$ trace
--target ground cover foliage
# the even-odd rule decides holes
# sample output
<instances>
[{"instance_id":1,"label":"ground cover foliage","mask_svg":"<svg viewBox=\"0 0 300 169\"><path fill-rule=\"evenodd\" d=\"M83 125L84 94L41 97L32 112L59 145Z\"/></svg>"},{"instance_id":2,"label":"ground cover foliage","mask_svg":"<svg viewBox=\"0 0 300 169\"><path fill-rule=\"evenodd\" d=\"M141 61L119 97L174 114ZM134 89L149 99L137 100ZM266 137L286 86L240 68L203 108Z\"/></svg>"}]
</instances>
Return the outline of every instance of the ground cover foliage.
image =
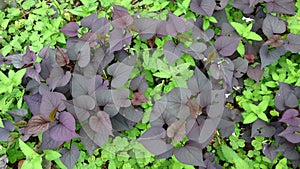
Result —
<instances>
[{"instance_id":1,"label":"ground cover foliage","mask_svg":"<svg viewBox=\"0 0 300 169\"><path fill-rule=\"evenodd\" d=\"M184 168L297 168L300 164L299 144L300 140L299 100L300 96L300 69L299 64L300 41L298 16L300 12L300 2L291 0L188 0L168 1L164 0L122 1L24 1L18 0L10 2L1 1L1 34L0 111L0 167L17 168Z\"/></svg>"}]
</instances>

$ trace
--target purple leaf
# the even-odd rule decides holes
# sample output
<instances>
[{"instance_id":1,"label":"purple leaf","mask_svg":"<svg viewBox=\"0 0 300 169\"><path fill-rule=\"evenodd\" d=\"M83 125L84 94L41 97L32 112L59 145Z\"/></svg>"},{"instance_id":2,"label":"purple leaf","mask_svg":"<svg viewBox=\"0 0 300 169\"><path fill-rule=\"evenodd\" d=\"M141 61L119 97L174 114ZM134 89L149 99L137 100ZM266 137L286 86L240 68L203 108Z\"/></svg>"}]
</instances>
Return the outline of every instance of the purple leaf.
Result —
<instances>
[{"instance_id":1,"label":"purple leaf","mask_svg":"<svg viewBox=\"0 0 300 169\"><path fill-rule=\"evenodd\" d=\"M225 84L227 89L231 89L232 87L232 82L234 69L234 65L232 61L230 59L226 58L220 63L213 63L210 67L209 69L211 72L212 77L218 80L219 79L223 79L225 83L224 82L224 86Z\"/></svg>"},{"instance_id":2,"label":"purple leaf","mask_svg":"<svg viewBox=\"0 0 300 169\"><path fill-rule=\"evenodd\" d=\"M299 135L300 127L298 126L290 126L288 127L284 130L284 131L279 134L279 136L286 138L288 141L295 144L300 142L300 133Z\"/></svg>"},{"instance_id":3,"label":"purple leaf","mask_svg":"<svg viewBox=\"0 0 300 169\"><path fill-rule=\"evenodd\" d=\"M96 149L100 147L95 143L94 142L94 141L90 139L88 135L86 134L85 130L81 129L80 132L81 140L83 144L88 152L90 156L92 156L95 149L96 151Z\"/></svg>"},{"instance_id":4,"label":"purple leaf","mask_svg":"<svg viewBox=\"0 0 300 169\"><path fill-rule=\"evenodd\" d=\"M250 0L250 6L254 6L260 2L263 2L265 0Z\"/></svg>"},{"instance_id":5,"label":"purple leaf","mask_svg":"<svg viewBox=\"0 0 300 169\"><path fill-rule=\"evenodd\" d=\"M163 140L166 136L166 132L163 128L159 127L152 127L143 133L141 137L137 139L138 142L142 144L146 149L155 155L163 154L164 153L173 148L172 147L170 144L166 144Z\"/></svg>"},{"instance_id":6,"label":"purple leaf","mask_svg":"<svg viewBox=\"0 0 300 169\"><path fill-rule=\"evenodd\" d=\"M42 96L40 94L36 93L36 94L24 96L24 99L28 106L32 114L35 115L40 114L40 107L42 99ZM49 112L50 113L52 110Z\"/></svg>"},{"instance_id":7,"label":"purple leaf","mask_svg":"<svg viewBox=\"0 0 300 169\"><path fill-rule=\"evenodd\" d=\"M33 67L28 67L26 70L26 76L27 76L37 81L38 82L42 81L41 80L41 77L39 73L41 72L41 67L40 63L35 62Z\"/></svg>"},{"instance_id":8,"label":"purple leaf","mask_svg":"<svg viewBox=\"0 0 300 169\"><path fill-rule=\"evenodd\" d=\"M75 120L73 116L68 112L61 112L59 116L59 121L60 123L54 126L50 129L50 135L53 140L58 141L69 141L73 138L79 137L80 136L76 134L75 129Z\"/></svg>"},{"instance_id":9,"label":"purple leaf","mask_svg":"<svg viewBox=\"0 0 300 169\"><path fill-rule=\"evenodd\" d=\"M294 146L296 145L288 142L285 142L279 146L276 151L278 152L282 152L285 158L286 157L287 159L294 160L299 160L300 158L300 153L296 150L297 146Z\"/></svg>"},{"instance_id":10,"label":"purple leaf","mask_svg":"<svg viewBox=\"0 0 300 169\"><path fill-rule=\"evenodd\" d=\"M68 71L64 73L64 70L60 67L53 67L53 68L50 74L49 78L46 79L46 81L50 88L53 90L57 87L61 87L67 85L71 78L71 74L70 71Z\"/></svg>"},{"instance_id":11,"label":"purple leaf","mask_svg":"<svg viewBox=\"0 0 300 169\"><path fill-rule=\"evenodd\" d=\"M25 133L27 134L34 135L39 135L37 134L42 133L49 129L50 122L46 116L42 114L38 114L36 115L35 115L29 120L27 125L25 129Z\"/></svg>"},{"instance_id":12,"label":"purple leaf","mask_svg":"<svg viewBox=\"0 0 300 169\"><path fill-rule=\"evenodd\" d=\"M294 0L268 0L266 6L266 7L269 13L270 12L275 12L279 13L286 14L294 15L295 13L295 5Z\"/></svg>"},{"instance_id":13,"label":"purple leaf","mask_svg":"<svg viewBox=\"0 0 300 169\"><path fill-rule=\"evenodd\" d=\"M157 120L161 120L169 125L176 121L176 118L186 119L190 114L189 113L189 108L186 103L191 96L191 94L190 90L183 88L175 88L172 90L155 103L155 104L151 113L150 118L150 123L155 121Z\"/></svg>"},{"instance_id":14,"label":"purple leaf","mask_svg":"<svg viewBox=\"0 0 300 169\"><path fill-rule=\"evenodd\" d=\"M129 99L128 99L130 92L128 89L120 89L118 90L97 90L96 93L96 98L97 102L100 106L104 106L107 104L113 104L117 107L127 107L131 105L131 103Z\"/></svg>"},{"instance_id":15,"label":"purple leaf","mask_svg":"<svg viewBox=\"0 0 300 169\"><path fill-rule=\"evenodd\" d=\"M114 5L113 6L113 23L114 27L121 29L124 29L133 23L133 19L128 12L127 9L124 8L120 6Z\"/></svg>"},{"instance_id":16,"label":"purple leaf","mask_svg":"<svg viewBox=\"0 0 300 169\"><path fill-rule=\"evenodd\" d=\"M188 98L187 104L189 108L190 115L194 118L196 119L198 116L202 114L202 108L195 100L189 99Z\"/></svg>"},{"instance_id":17,"label":"purple leaf","mask_svg":"<svg viewBox=\"0 0 300 169\"><path fill-rule=\"evenodd\" d=\"M109 42L110 48L109 48L111 53L115 51L121 50L124 46L130 43L132 38L132 35L128 32L124 34L122 30L120 29L115 28L112 32L111 30Z\"/></svg>"},{"instance_id":18,"label":"purple leaf","mask_svg":"<svg viewBox=\"0 0 300 169\"><path fill-rule=\"evenodd\" d=\"M215 11L216 10L222 10L223 9L228 5L229 1L230 0L218 0L220 1L216 1Z\"/></svg>"},{"instance_id":19,"label":"purple leaf","mask_svg":"<svg viewBox=\"0 0 300 169\"><path fill-rule=\"evenodd\" d=\"M88 139L92 140L95 144L101 147L102 146L107 142L109 135L107 134L102 134L98 132L96 132L90 128L89 124L83 124L80 132L84 132L87 135Z\"/></svg>"},{"instance_id":20,"label":"purple leaf","mask_svg":"<svg viewBox=\"0 0 300 169\"><path fill-rule=\"evenodd\" d=\"M123 116L117 113L117 115L116 115L111 118L111 122L114 130L119 131L129 130L132 129L132 128L136 123L127 119Z\"/></svg>"},{"instance_id":21,"label":"purple leaf","mask_svg":"<svg viewBox=\"0 0 300 169\"><path fill-rule=\"evenodd\" d=\"M17 122L24 119L25 117L28 113L26 109L21 108L19 109L11 110L8 112L13 118L15 122Z\"/></svg>"},{"instance_id":22,"label":"purple leaf","mask_svg":"<svg viewBox=\"0 0 300 169\"><path fill-rule=\"evenodd\" d=\"M186 126L185 128L186 121L184 120L179 120L175 122L170 125L167 129L167 136L171 138L175 141L177 142L181 141L186 134Z\"/></svg>"},{"instance_id":23,"label":"purple leaf","mask_svg":"<svg viewBox=\"0 0 300 169\"><path fill-rule=\"evenodd\" d=\"M212 85L208 78L199 70L200 69L196 67L194 73L194 74L188 81L188 86L191 91L193 95L195 95L204 91L211 91L212 87Z\"/></svg>"},{"instance_id":24,"label":"purple leaf","mask_svg":"<svg viewBox=\"0 0 300 169\"><path fill-rule=\"evenodd\" d=\"M269 65L276 61L283 55L287 52L283 46L280 47L270 52L269 53L268 46L262 46L260 49L259 53L260 55L261 61L262 63L261 68L265 68L264 67Z\"/></svg>"},{"instance_id":25,"label":"purple leaf","mask_svg":"<svg viewBox=\"0 0 300 169\"><path fill-rule=\"evenodd\" d=\"M217 128L221 130L222 136L222 138L224 138L231 135L234 131L234 126L235 122L240 122L242 118L241 115L240 111L236 109L230 110L230 109L226 107L224 110L224 112L221 120Z\"/></svg>"},{"instance_id":26,"label":"purple leaf","mask_svg":"<svg viewBox=\"0 0 300 169\"><path fill-rule=\"evenodd\" d=\"M144 74L137 76L131 80L130 85L130 89L133 89L131 90L136 91L136 89L139 93L143 93L147 90L148 86L147 82L145 78L145 74Z\"/></svg>"},{"instance_id":27,"label":"purple leaf","mask_svg":"<svg viewBox=\"0 0 300 169\"><path fill-rule=\"evenodd\" d=\"M282 46L284 43L284 41L280 35L274 35L268 39L263 45L272 46L276 48Z\"/></svg>"},{"instance_id":28,"label":"purple leaf","mask_svg":"<svg viewBox=\"0 0 300 169\"><path fill-rule=\"evenodd\" d=\"M296 34L289 33L287 36L287 42L284 46L286 50L293 52L291 53L296 53L300 52L300 36L299 34L295 35Z\"/></svg>"},{"instance_id":29,"label":"purple leaf","mask_svg":"<svg viewBox=\"0 0 300 169\"><path fill-rule=\"evenodd\" d=\"M143 39L149 39L153 37L157 32L158 26L161 22L162 21L150 18L137 18L139 19L135 19L133 22L134 27L139 30L139 36Z\"/></svg>"},{"instance_id":30,"label":"purple leaf","mask_svg":"<svg viewBox=\"0 0 300 169\"><path fill-rule=\"evenodd\" d=\"M58 111L61 111L65 109L66 108L63 102L63 100L66 100L65 96L63 94L56 92L45 92L42 97L41 103L40 106L40 113L46 115L44 116L49 116L50 112L52 112L56 107Z\"/></svg>"},{"instance_id":31,"label":"purple leaf","mask_svg":"<svg viewBox=\"0 0 300 169\"><path fill-rule=\"evenodd\" d=\"M95 108L96 104L96 102L93 97L86 95L81 95L73 99L74 106L74 110L78 120L79 120L80 123L86 120L90 117L90 115L89 111L93 110Z\"/></svg>"},{"instance_id":32,"label":"purple leaf","mask_svg":"<svg viewBox=\"0 0 300 169\"><path fill-rule=\"evenodd\" d=\"M236 50L240 41L243 38L238 37L237 39L237 37L233 37L221 36L222 37L218 37L215 42L215 46L218 50L221 55L226 56L231 56Z\"/></svg>"},{"instance_id":33,"label":"purple leaf","mask_svg":"<svg viewBox=\"0 0 300 169\"><path fill-rule=\"evenodd\" d=\"M270 144L266 144L266 146L265 144L262 150L263 154L271 160L272 163L277 156L278 152L277 153L276 148L275 146Z\"/></svg>"},{"instance_id":34,"label":"purple leaf","mask_svg":"<svg viewBox=\"0 0 300 169\"><path fill-rule=\"evenodd\" d=\"M22 57L23 63L26 64L30 64L36 61L36 57L37 58L34 52L30 50L29 46L27 46L26 51L26 52Z\"/></svg>"},{"instance_id":35,"label":"purple leaf","mask_svg":"<svg viewBox=\"0 0 300 169\"><path fill-rule=\"evenodd\" d=\"M269 138L273 136L274 135L276 131L275 127L272 126L267 124L265 121L259 119L257 120L252 124L251 137L253 138L254 136L258 136L269 137Z\"/></svg>"},{"instance_id":36,"label":"purple leaf","mask_svg":"<svg viewBox=\"0 0 300 169\"><path fill-rule=\"evenodd\" d=\"M248 60L239 58L238 58L234 60L233 59L234 69L234 77L239 78L240 78L247 72L248 66Z\"/></svg>"},{"instance_id":37,"label":"purple leaf","mask_svg":"<svg viewBox=\"0 0 300 169\"><path fill-rule=\"evenodd\" d=\"M249 4L252 3L248 1L250 0L235 0L235 1L230 3L232 6L241 10L243 10L241 11L245 14L249 14L253 12L253 6Z\"/></svg>"},{"instance_id":38,"label":"purple leaf","mask_svg":"<svg viewBox=\"0 0 300 169\"><path fill-rule=\"evenodd\" d=\"M204 57L203 53L207 48L207 46L203 43L199 42L197 43L193 43L188 49L184 49L184 52L188 53L190 55L195 59L197 60L201 60L205 58Z\"/></svg>"},{"instance_id":39,"label":"purple leaf","mask_svg":"<svg viewBox=\"0 0 300 169\"><path fill-rule=\"evenodd\" d=\"M264 72L264 69L261 69L261 65L259 63L258 65L254 66L256 67L248 66L247 73L248 77L256 81L257 82L259 82L261 77Z\"/></svg>"},{"instance_id":40,"label":"purple leaf","mask_svg":"<svg viewBox=\"0 0 300 169\"><path fill-rule=\"evenodd\" d=\"M264 34L269 38L270 38L276 33L281 34L279 33L284 33L286 30L286 26L284 22L277 17L273 16L269 14L268 13L265 19L264 18L262 29Z\"/></svg>"},{"instance_id":41,"label":"purple leaf","mask_svg":"<svg viewBox=\"0 0 300 169\"><path fill-rule=\"evenodd\" d=\"M174 42L170 40L166 42L163 48L164 48L164 54L168 61L169 65L170 65L184 54L183 52L185 49L183 44L181 44L181 43L175 46Z\"/></svg>"},{"instance_id":42,"label":"purple leaf","mask_svg":"<svg viewBox=\"0 0 300 169\"><path fill-rule=\"evenodd\" d=\"M112 75L113 77L112 81L111 82L111 86L114 88L118 88L122 86L126 83L129 78L131 74L131 72L134 66L135 60L136 62L137 57L134 55L135 56L131 56L125 59L121 62L118 62L113 64L109 66L107 70L108 74Z\"/></svg>"},{"instance_id":43,"label":"purple leaf","mask_svg":"<svg viewBox=\"0 0 300 169\"><path fill-rule=\"evenodd\" d=\"M70 150L68 150L65 148L61 149L60 152L63 155L60 158L61 162L69 169L75 168L74 167L80 155L80 151L78 150L77 146L73 145L72 144Z\"/></svg>"},{"instance_id":44,"label":"purple leaf","mask_svg":"<svg viewBox=\"0 0 300 169\"><path fill-rule=\"evenodd\" d=\"M141 118L142 120L143 114L143 110L141 108L132 106L128 106L130 107L126 107L120 108L119 113L121 115L125 118L131 121L136 122L140 122Z\"/></svg>"},{"instance_id":45,"label":"purple leaf","mask_svg":"<svg viewBox=\"0 0 300 169\"><path fill-rule=\"evenodd\" d=\"M185 164L188 164L196 166L200 166L205 167L203 160L202 150L198 147L190 143L193 143L193 141L188 141L184 147L180 147L180 148L175 150L174 152L174 156L175 156L177 160Z\"/></svg>"},{"instance_id":46,"label":"purple leaf","mask_svg":"<svg viewBox=\"0 0 300 169\"><path fill-rule=\"evenodd\" d=\"M0 141L8 141L10 134L10 132L14 131L14 126L11 122L7 120L3 120L2 123L3 121L4 128L0 128Z\"/></svg>"},{"instance_id":47,"label":"purple leaf","mask_svg":"<svg viewBox=\"0 0 300 169\"><path fill-rule=\"evenodd\" d=\"M62 141L56 141L52 139L50 135L50 131L49 130L43 133L42 141L41 150L50 149L54 150L58 148L56 147L58 147L64 142Z\"/></svg>"},{"instance_id":48,"label":"purple leaf","mask_svg":"<svg viewBox=\"0 0 300 169\"><path fill-rule=\"evenodd\" d=\"M95 23L98 18L98 17L97 13L93 13L86 17L81 20L81 26L91 29Z\"/></svg>"},{"instance_id":49,"label":"purple leaf","mask_svg":"<svg viewBox=\"0 0 300 169\"><path fill-rule=\"evenodd\" d=\"M300 118L296 117L299 115L299 111L295 109L289 109L285 111L282 117L279 121L282 122L286 123L292 126L299 126L300 122Z\"/></svg>"},{"instance_id":50,"label":"purple leaf","mask_svg":"<svg viewBox=\"0 0 300 169\"><path fill-rule=\"evenodd\" d=\"M53 49L50 49L50 43L48 44L42 48L39 52L39 56L43 59L45 59L49 57L50 51Z\"/></svg>"},{"instance_id":51,"label":"purple leaf","mask_svg":"<svg viewBox=\"0 0 300 169\"><path fill-rule=\"evenodd\" d=\"M105 35L109 32L110 28L110 24L106 18L101 18L97 19L93 24L92 22L92 32L96 34L96 35L101 37L105 37Z\"/></svg>"},{"instance_id":52,"label":"purple leaf","mask_svg":"<svg viewBox=\"0 0 300 169\"><path fill-rule=\"evenodd\" d=\"M59 66L64 66L70 63L70 61L66 53L66 50L58 47L56 49L56 53L55 57L56 61Z\"/></svg>"},{"instance_id":53,"label":"purple leaf","mask_svg":"<svg viewBox=\"0 0 300 169\"><path fill-rule=\"evenodd\" d=\"M218 125L221 120L223 114L224 108L225 95L224 90L213 90L212 93L212 102L213 104L208 107L208 117L205 121L203 125L203 129L201 130L198 142L203 144L208 141L209 141L214 132Z\"/></svg>"},{"instance_id":54,"label":"purple leaf","mask_svg":"<svg viewBox=\"0 0 300 169\"><path fill-rule=\"evenodd\" d=\"M23 67L26 64L23 61L23 54L11 54L13 55L9 55L5 57L5 60L6 60L5 63L11 65L9 64L13 64L14 67L18 69ZM1 58L1 61L4 60L4 58ZM1 66L2 64L2 63L0 64Z\"/></svg>"},{"instance_id":55,"label":"purple leaf","mask_svg":"<svg viewBox=\"0 0 300 169\"><path fill-rule=\"evenodd\" d=\"M79 25L75 22L70 22L68 23L64 26L64 27L60 29L61 32L70 37L74 37L78 35L78 33Z\"/></svg>"},{"instance_id":56,"label":"purple leaf","mask_svg":"<svg viewBox=\"0 0 300 169\"><path fill-rule=\"evenodd\" d=\"M190 5L190 7L191 11L195 12L195 13L207 16L212 16L214 10L216 5L216 2L215 1L207 0L191 0Z\"/></svg>"},{"instance_id":57,"label":"purple leaf","mask_svg":"<svg viewBox=\"0 0 300 169\"><path fill-rule=\"evenodd\" d=\"M278 83L280 84L280 88L278 92L277 92L274 100L275 106L278 110L282 111L286 109L287 108L293 108L298 106L298 101L296 96L293 92L288 84L282 83Z\"/></svg>"},{"instance_id":58,"label":"purple leaf","mask_svg":"<svg viewBox=\"0 0 300 169\"><path fill-rule=\"evenodd\" d=\"M71 90L73 98L77 97L81 95L94 95L94 94L96 90L100 90L107 89L108 82L106 81L103 82L101 76L98 75L91 78L74 73L73 72L72 84L71 82L72 87Z\"/></svg>"},{"instance_id":59,"label":"purple leaf","mask_svg":"<svg viewBox=\"0 0 300 169\"><path fill-rule=\"evenodd\" d=\"M84 43L83 46L82 45L78 54L78 64L80 67L84 67L87 66L90 61L90 48L89 43Z\"/></svg>"},{"instance_id":60,"label":"purple leaf","mask_svg":"<svg viewBox=\"0 0 300 169\"><path fill-rule=\"evenodd\" d=\"M96 116L91 116L89 120L89 124L92 130L95 130L93 131L98 132L105 135L113 135L112 132L112 125L109 116L106 112L102 111L98 111Z\"/></svg>"},{"instance_id":61,"label":"purple leaf","mask_svg":"<svg viewBox=\"0 0 300 169\"><path fill-rule=\"evenodd\" d=\"M169 13L168 15L168 19L166 23L166 31L168 35L169 33L169 35L174 37L175 36L179 33L183 33L186 29L186 23L184 19L180 17L173 15L175 14Z\"/></svg>"}]
</instances>

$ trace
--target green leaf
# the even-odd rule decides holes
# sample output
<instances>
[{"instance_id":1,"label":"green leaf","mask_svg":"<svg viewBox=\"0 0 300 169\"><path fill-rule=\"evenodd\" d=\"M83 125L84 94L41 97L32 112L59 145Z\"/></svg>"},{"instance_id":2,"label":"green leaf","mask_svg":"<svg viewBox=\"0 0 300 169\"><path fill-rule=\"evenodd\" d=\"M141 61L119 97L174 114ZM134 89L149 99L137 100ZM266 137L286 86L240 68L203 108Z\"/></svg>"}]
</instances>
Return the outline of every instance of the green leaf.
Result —
<instances>
[{"instance_id":1,"label":"green leaf","mask_svg":"<svg viewBox=\"0 0 300 169\"><path fill-rule=\"evenodd\" d=\"M244 45L242 41L240 41L237 48L238 53L242 56L245 54L245 49Z\"/></svg>"},{"instance_id":2,"label":"green leaf","mask_svg":"<svg viewBox=\"0 0 300 169\"><path fill-rule=\"evenodd\" d=\"M246 29L246 26L240 23L236 22L232 22L229 24L231 24L238 33L238 34L242 36L244 33Z\"/></svg>"},{"instance_id":3,"label":"green leaf","mask_svg":"<svg viewBox=\"0 0 300 169\"><path fill-rule=\"evenodd\" d=\"M251 23L245 28L247 29L243 32L251 32L251 31L253 24Z\"/></svg>"},{"instance_id":4,"label":"green leaf","mask_svg":"<svg viewBox=\"0 0 300 169\"><path fill-rule=\"evenodd\" d=\"M236 158L238 159L235 159L235 165L237 169L246 168L244 169L249 168L253 168L251 167L250 167L246 161L240 158Z\"/></svg>"},{"instance_id":5,"label":"green leaf","mask_svg":"<svg viewBox=\"0 0 300 169\"><path fill-rule=\"evenodd\" d=\"M255 119L256 121L258 117L257 116L255 113L248 113L244 119L243 123L245 124L249 124L255 121Z\"/></svg>"},{"instance_id":6,"label":"green leaf","mask_svg":"<svg viewBox=\"0 0 300 169\"><path fill-rule=\"evenodd\" d=\"M30 147L20 139L19 140L19 146L21 150L24 154L26 157L27 158L33 158L34 156L38 156L38 154L34 151L33 151L31 147Z\"/></svg>"},{"instance_id":7,"label":"green leaf","mask_svg":"<svg viewBox=\"0 0 300 169\"><path fill-rule=\"evenodd\" d=\"M183 0L182 5L185 9L188 9L190 5L190 1L192 0Z\"/></svg>"},{"instance_id":8,"label":"green leaf","mask_svg":"<svg viewBox=\"0 0 300 169\"><path fill-rule=\"evenodd\" d=\"M289 167L287 165L287 160L288 159L284 158L280 160L276 166L275 169L288 169Z\"/></svg>"},{"instance_id":9,"label":"green leaf","mask_svg":"<svg viewBox=\"0 0 300 169\"><path fill-rule=\"evenodd\" d=\"M249 104L248 105L251 111L255 113L259 112L259 110L258 106L251 103Z\"/></svg>"},{"instance_id":10,"label":"green leaf","mask_svg":"<svg viewBox=\"0 0 300 169\"><path fill-rule=\"evenodd\" d=\"M202 28L204 31L208 29L210 25L209 20L205 19L204 18Z\"/></svg>"},{"instance_id":11,"label":"green leaf","mask_svg":"<svg viewBox=\"0 0 300 169\"><path fill-rule=\"evenodd\" d=\"M21 5L24 10L27 10L34 6L36 3L34 0L27 0Z\"/></svg>"},{"instance_id":12,"label":"green leaf","mask_svg":"<svg viewBox=\"0 0 300 169\"><path fill-rule=\"evenodd\" d=\"M3 128L4 128L3 121L2 123L2 118L0 116L0 127Z\"/></svg>"},{"instance_id":13,"label":"green leaf","mask_svg":"<svg viewBox=\"0 0 300 169\"><path fill-rule=\"evenodd\" d=\"M248 33L244 36L246 39L260 41L262 40L261 36L260 36L254 32L250 32Z\"/></svg>"},{"instance_id":14,"label":"green leaf","mask_svg":"<svg viewBox=\"0 0 300 169\"><path fill-rule=\"evenodd\" d=\"M0 82L3 84L10 84L11 82L11 81L1 70L0 73Z\"/></svg>"},{"instance_id":15,"label":"green leaf","mask_svg":"<svg viewBox=\"0 0 300 169\"><path fill-rule=\"evenodd\" d=\"M239 158L240 158L236 152L231 149L231 148L224 144L221 145L221 150L224 155L224 157L226 160L227 161L231 163L234 163L235 160Z\"/></svg>"},{"instance_id":16,"label":"green leaf","mask_svg":"<svg viewBox=\"0 0 300 169\"><path fill-rule=\"evenodd\" d=\"M279 117L279 112L275 110L271 110L270 113L271 116L274 116Z\"/></svg>"},{"instance_id":17,"label":"green leaf","mask_svg":"<svg viewBox=\"0 0 300 169\"><path fill-rule=\"evenodd\" d=\"M20 10L17 8L8 8L8 11L7 9L8 13L7 17L10 19L11 19L16 16L19 16L20 14Z\"/></svg>"},{"instance_id":18,"label":"green leaf","mask_svg":"<svg viewBox=\"0 0 300 169\"><path fill-rule=\"evenodd\" d=\"M35 157L29 160L30 159L26 159L22 165L21 169L43 169L42 166L42 157L40 156L35 156Z\"/></svg>"},{"instance_id":19,"label":"green leaf","mask_svg":"<svg viewBox=\"0 0 300 169\"><path fill-rule=\"evenodd\" d=\"M21 69L17 71L13 76L13 77L10 78L13 80L11 80L14 85L16 86L20 84L21 84L23 76L25 75L26 71L26 69Z\"/></svg>"},{"instance_id":20,"label":"green leaf","mask_svg":"<svg viewBox=\"0 0 300 169\"><path fill-rule=\"evenodd\" d=\"M268 87L273 88L278 87L278 82L272 81L268 81L270 82L266 82L265 85Z\"/></svg>"},{"instance_id":21,"label":"green leaf","mask_svg":"<svg viewBox=\"0 0 300 169\"><path fill-rule=\"evenodd\" d=\"M171 78L171 74L167 72L162 71L160 72L154 73L153 76L161 78Z\"/></svg>"},{"instance_id":22,"label":"green leaf","mask_svg":"<svg viewBox=\"0 0 300 169\"><path fill-rule=\"evenodd\" d=\"M12 48L13 47L9 44L8 44L2 48L1 51L2 55L5 56L11 52Z\"/></svg>"},{"instance_id":23,"label":"green leaf","mask_svg":"<svg viewBox=\"0 0 300 169\"><path fill-rule=\"evenodd\" d=\"M267 122L269 122L269 120L265 113L263 112L259 113L256 115L261 119Z\"/></svg>"},{"instance_id":24,"label":"green leaf","mask_svg":"<svg viewBox=\"0 0 300 169\"><path fill-rule=\"evenodd\" d=\"M43 150L45 155L45 158L50 161L58 159L61 157L61 154L58 152L54 150Z\"/></svg>"},{"instance_id":25,"label":"green leaf","mask_svg":"<svg viewBox=\"0 0 300 169\"><path fill-rule=\"evenodd\" d=\"M212 16L207 16L208 20L213 23L217 23L218 22L216 18Z\"/></svg>"},{"instance_id":26,"label":"green leaf","mask_svg":"<svg viewBox=\"0 0 300 169\"><path fill-rule=\"evenodd\" d=\"M259 107L259 112L264 112L267 108L269 106L269 102L271 98L270 96L263 96L263 100L260 104L259 102L258 109Z\"/></svg>"},{"instance_id":27,"label":"green leaf","mask_svg":"<svg viewBox=\"0 0 300 169\"><path fill-rule=\"evenodd\" d=\"M166 1L162 3L155 1L153 2L155 2L153 7L151 7L149 11L151 12L158 11L166 7L169 3L169 1Z\"/></svg>"},{"instance_id":28,"label":"green leaf","mask_svg":"<svg viewBox=\"0 0 300 169\"><path fill-rule=\"evenodd\" d=\"M1 24L1 27L4 29L6 29L9 23L9 19L4 19Z\"/></svg>"}]
</instances>

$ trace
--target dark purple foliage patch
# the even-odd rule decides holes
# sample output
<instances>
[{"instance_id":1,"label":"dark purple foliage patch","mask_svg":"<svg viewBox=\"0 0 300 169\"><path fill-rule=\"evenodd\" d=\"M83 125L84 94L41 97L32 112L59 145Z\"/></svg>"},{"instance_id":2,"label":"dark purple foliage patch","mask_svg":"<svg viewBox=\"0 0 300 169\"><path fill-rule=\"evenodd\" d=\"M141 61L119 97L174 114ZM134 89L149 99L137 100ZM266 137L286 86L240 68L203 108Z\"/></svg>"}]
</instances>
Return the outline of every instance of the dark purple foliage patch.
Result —
<instances>
[{"instance_id":1,"label":"dark purple foliage patch","mask_svg":"<svg viewBox=\"0 0 300 169\"><path fill-rule=\"evenodd\" d=\"M73 168L80 155L80 151L74 142L80 139L90 156L98 148L106 144L110 138L124 134L124 130L130 130L149 115L149 119L146 123L150 125L136 140L159 159L175 156L178 161L202 168L220 168L212 152L207 152L206 145L213 146L220 139L227 141L227 137L236 132L235 127L239 122L243 136L238 139L245 139L248 145L257 135L270 139L268 143L263 143L262 153L272 161L281 153L296 166L300 160L300 154L295 148L300 142L300 123L299 110L300 88L280 82L279 90L274 88L274 108L278 113L278 117L266 115L270 123L257 119L251 124L241 124L243 111L236 103L235 96L242 93L244 79L251 78L259 84L266 67L275 62L285 54L300 52L300 36L289 32L286 22L281 19L281 14L295 14L295 3L291 0L215 0L191 0L189 7L197 19L186 20L184 15L177 16L169 11L162 21L157 17L147 18L137 14L131 15L124 7L113 5L111 22L105 17L100 18L94 13L82 19L80 23L70 22L60 29L63 34L69 37L65 47L50 48L50 43L39 52L40 62L35 53L27 46L25 54L14 54L1 58L0 63L12 64L17 69L26 69L26 74L22 80L22 85L26 87L24 99L30 113L23 109L10 110L9 113L14 121L27 120L27 126L19 129L24 141L42 133L41 150L59 148L62 155L61 160L68 168ZM263 41L251 41L244 35L239 36L228 20L238 22L241 18L227 18L225 7L229 4L231 10L250 19L254 19L251 31L262 37ZM14 131L14 123L4 119L4 128L0 128L0 141L8 141L10 132ZM151 74L165 68L169 67L170 78L155 77ZM182 62L193 63L179 72L174 71L173 67L180 67ZM209 19L213 19L210 15L217 19L217 24L210 21L208 30L203 30ZM71 142L71 149L61 148L64 142ZM191 78L183 80L179 78L185 78L187 70ZM79 31L84 26L84 33ZM269 111L268 105L265 111Z\"/></svg>"}]
</instances>

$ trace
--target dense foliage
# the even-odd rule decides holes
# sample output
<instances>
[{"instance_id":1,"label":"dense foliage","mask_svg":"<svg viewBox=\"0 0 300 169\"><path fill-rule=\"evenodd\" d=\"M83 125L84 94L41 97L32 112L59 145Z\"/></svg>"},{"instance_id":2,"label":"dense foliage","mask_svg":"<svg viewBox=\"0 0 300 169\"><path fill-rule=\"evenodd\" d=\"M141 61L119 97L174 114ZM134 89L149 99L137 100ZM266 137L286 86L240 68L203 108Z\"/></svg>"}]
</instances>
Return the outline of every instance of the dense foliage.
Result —
<instances>
[{"instance_id":1,"label":"dense foliage","mask_svg":"<svg viewBox=\"0 0 300 169\"><path fill-rule=\"evenodd\" d=\"M13 3L2 2L4 11L0 13L1 24L2 48L0 82L0 135L1 145L0 153L3 166L29 168L51 168L51 166L62 168L106 167L111 168L162 168L170 166L181 168L297 168L300 164L300 121L299 117L300 105L300 69L299 65L300 39L295 18L300 12L300 3L292 0L243 0L239 1L215 0L141 1L95 1L39 2L19 0Z\"/></svg>"}]
</instances>

